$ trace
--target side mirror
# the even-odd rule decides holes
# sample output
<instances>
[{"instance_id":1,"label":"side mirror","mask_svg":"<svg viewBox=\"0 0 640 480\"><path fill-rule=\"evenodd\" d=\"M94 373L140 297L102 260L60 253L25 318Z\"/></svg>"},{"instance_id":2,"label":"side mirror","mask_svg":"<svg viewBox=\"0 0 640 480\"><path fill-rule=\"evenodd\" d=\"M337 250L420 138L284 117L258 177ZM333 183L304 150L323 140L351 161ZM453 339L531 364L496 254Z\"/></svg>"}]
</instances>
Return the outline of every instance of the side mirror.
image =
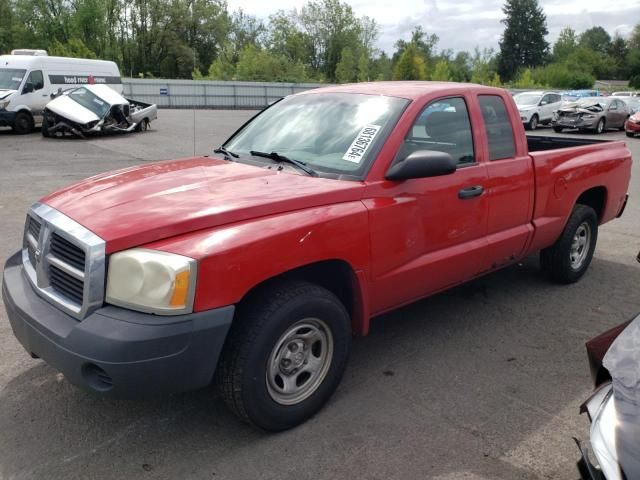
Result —
<instances>
[{"instance_id":1,"label":"side mirror","mask_svg":"<svg viewBox=\"0 0 640 480\"><path fill-rule=\"evenodd\" d=\"M438 151L422 150L411 153L403 160L392 165L385 176L386 180L399 181L416 178L423 178L447 175L455 172L457 168L456 161L447 153Z\"/></svg>"},{"instance_id":2,"label":"side mirror","mask_svg":"<svg viewBox=\"0 0 640 480\"><path fill-rule=\"evenodd\" d=\"M29 82L27 82L23 88L22 93L23 95L26 94L30 93L34 91L34 87L33 83Z\"/></svg>"}]
</instances>

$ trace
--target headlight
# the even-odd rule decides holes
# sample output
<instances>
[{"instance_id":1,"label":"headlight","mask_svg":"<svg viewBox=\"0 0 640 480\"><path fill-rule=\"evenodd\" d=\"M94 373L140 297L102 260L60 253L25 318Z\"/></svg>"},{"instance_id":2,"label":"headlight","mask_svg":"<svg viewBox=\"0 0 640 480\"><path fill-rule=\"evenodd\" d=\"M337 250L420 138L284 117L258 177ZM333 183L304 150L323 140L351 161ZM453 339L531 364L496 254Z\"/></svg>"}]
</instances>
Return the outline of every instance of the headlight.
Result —
<instances>
[{"instance_id":1,"label":"headlight","mask_svg":"<svg viewBox=\"0 0 640 480\"><path fill-rule=\"evenodd\" d=\"M0 100L0 110L2 110L6 108L9 105L10 101L11 100Z\"/></svg>"},{"instance_id":2,"label":"headlight","mask_svg":"<svg viewBox=\"0 0 640 480\"><path fill-rule=\"evenodd\" d=\"M609 385L602 402L593 417L593 421L590 432L590 440L593 450L601 469L607 480L622 480L616 446L616 428L618 423L613 396L613 391Z\"/></svg>"},{"instance_id":3,"label":"headlight","mask_svg":"<svg viewBox=\"0 0 640 480\"><path fill-rule=\"evenodd\" d=\"M192 312L197 271L197 263L194 259L176 254L140 248L123 251L111 255L109 262L106 295L106 301L112 304L140 311L162 315L174 315Z\"/></svg>"}]
</instances>

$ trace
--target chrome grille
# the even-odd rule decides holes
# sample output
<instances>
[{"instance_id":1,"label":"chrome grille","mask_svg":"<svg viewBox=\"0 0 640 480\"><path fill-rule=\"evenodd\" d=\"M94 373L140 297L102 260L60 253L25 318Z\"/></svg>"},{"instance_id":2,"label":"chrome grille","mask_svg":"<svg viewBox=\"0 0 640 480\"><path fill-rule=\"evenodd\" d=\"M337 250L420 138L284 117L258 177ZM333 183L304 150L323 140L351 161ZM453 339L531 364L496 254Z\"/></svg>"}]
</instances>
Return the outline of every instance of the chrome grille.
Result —
<instances>
[{"instance_id":1,"label":"chrome grille","mask_svg":"<svg viewBox=\"0 0 640 480\"><path fill-rule=\"evenodd\" d=\"M49 264L49 279L52 288L64 295L79 305L81 306L84 292L84 282L74 277L63 270L54 266L55 265Z\"/></svg>"},{"instance_id":2,"label":"chrome grille","mask_svg":"<svg viewBox=\"0 0 640 480\"><path fill-rule=\"evenodd\" d=\"M35 204L27 216L23 246L23 264L28 277L37 293L46 300L80 320L102 305L104 297L105 267L105 244L103 240L73 220L45 204Z\"/></svg>"},{"instance_id":3,"label":"chrome grille","mask_svg":"<svg viewBox=\"0 0 640 480\"><path fill-rule=\"evenodd\" d=\"M84 271L85 265L85 252L79 247L66 240L57 233L53 233L51 236L50 247L50 253L65 262L69 264L80 271Z\"/></svg>"}]
</instances>

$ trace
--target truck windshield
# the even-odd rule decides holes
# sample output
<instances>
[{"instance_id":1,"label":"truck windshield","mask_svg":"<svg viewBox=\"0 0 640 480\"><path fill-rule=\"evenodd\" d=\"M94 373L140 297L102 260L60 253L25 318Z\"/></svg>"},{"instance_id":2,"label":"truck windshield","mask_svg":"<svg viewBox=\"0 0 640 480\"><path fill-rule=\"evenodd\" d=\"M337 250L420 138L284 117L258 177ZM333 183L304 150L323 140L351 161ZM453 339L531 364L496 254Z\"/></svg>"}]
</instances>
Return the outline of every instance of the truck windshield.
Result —
<instances>
[{"instance_id":1,"label":"truck windshield","mask_svg":"<svg viewBox=\"0 0 640 480\"><path fill-rule=\"evenodd\" d=\"M110 108L110 104L100 98L92 92L82 86L72 91L68 95L69 97L98 116L99 118L103 118L108 112Z\"/></svg>"},{"instance_id":2,"label":"truck windshield","mask_svg":"<svg viewBox=\"0 0 640 480\"><path fill-rule=\"evenodd\" d=\"M19 87L24 77L26 70L22 69L14 69L0 68L0 89L18 90Z\"/></svg>"},{"instance_id":3,"label":"truck windshield","mask_svg":"<svg viewBox=\"0 0 640 480\"><path fill-rule=\"evenodd\" d=\"M514 100L517 105L528 106L537 105L541 98L540 94L523 93L514 96Z\"/></svg>"},{"instance_id":4,"label":"truck windshield","mask_svg":"<svg viewBox=\"0 0 640 480\"><path fill-rule=\"evenodd\" d=\"M240 155L240 160L265 161L251 156L251 151L274 152L304 162L320 173L361 177L365 173L368 165L397 121L409 101L401 98L376 95L341 93L312 93L286 98L270 107L254 119L225 143L226 149Z\"/></svg>"}]
</instances>

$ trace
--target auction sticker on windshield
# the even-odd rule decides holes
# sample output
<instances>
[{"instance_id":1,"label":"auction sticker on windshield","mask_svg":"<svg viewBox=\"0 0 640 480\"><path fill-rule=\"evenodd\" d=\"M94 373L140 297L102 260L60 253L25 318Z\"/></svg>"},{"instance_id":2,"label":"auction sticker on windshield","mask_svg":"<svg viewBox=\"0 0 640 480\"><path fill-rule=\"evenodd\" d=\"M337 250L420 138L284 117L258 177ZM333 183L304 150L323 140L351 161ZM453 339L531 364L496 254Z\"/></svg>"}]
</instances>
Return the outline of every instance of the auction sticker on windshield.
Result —
<instances>
[{"instance_id":1,"label":"auction sticker on windshield","mask_svg":"<svg viewBox=\"0 0 640 480\"><path fill-rule=\"evenodd\" d=\"M364 126L358 134L342 158L343 160L359 164L373 142L381 127L380 125L374 125L370 124Z\"/></svg>"}]
</instances>

